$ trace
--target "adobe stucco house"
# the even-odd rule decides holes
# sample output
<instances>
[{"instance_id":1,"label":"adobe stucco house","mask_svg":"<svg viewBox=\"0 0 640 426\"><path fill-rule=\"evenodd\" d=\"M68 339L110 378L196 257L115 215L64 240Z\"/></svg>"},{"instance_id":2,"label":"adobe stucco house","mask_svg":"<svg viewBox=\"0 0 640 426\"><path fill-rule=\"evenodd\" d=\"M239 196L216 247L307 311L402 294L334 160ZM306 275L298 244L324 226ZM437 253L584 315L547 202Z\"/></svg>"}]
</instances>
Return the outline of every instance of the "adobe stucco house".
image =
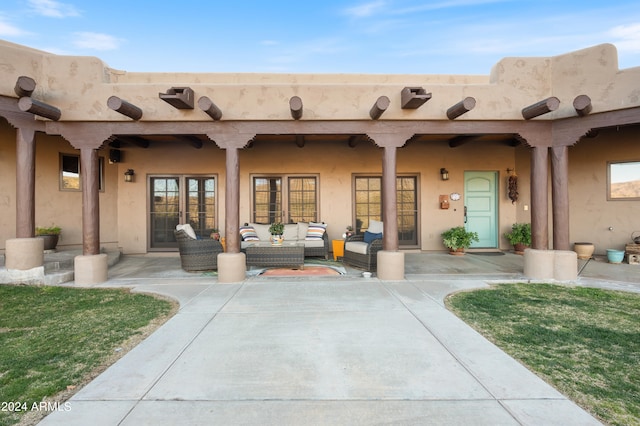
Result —
<instances>
[{"instance_id":1,"label":"adobe stucco house","mask_svg":"<svg viewBox=\"0 0 640 426\"><path fill-rule=\"evenodd\" d=\"M0 248L9 260L13 249L23 257L40 250L29 245L36 226L60 225L63 231L59 247L83 246L83 255L76 260L89 282L107 278L100 247L119 248L126 254L176 250L172 232L177 223L191 222L201 233L217 226L226 238L227 252L219 257L220 282L244 279L245 269L237 228L245 222L322 221L328 224L329 238L340 238L349 224L365 230L370 219L384 220L384 249L379 258L378 274L381 279L402 279L405 250L442 251L441 231L464 224L482 236L476 247L509 250L503 235L514 222L532 222L533 245L528 262L537 267L553 261L555 254L572 249L573 241L593 241L597 253L624 246L632 232L640 228L640 68L618 70L616 47L606 44L554 57L504 58L486 75L349 75L133 73L111 69L97 58L60 56L0 41ZM619 170L631 169L631 193L610 193ZM512 173L518 176L518 200L510 199L506 182ZM133 171L133 182L124 182L127 170ZM441 169L448 171L449 179L443 180Z\"/></svg>"}]
</instances>

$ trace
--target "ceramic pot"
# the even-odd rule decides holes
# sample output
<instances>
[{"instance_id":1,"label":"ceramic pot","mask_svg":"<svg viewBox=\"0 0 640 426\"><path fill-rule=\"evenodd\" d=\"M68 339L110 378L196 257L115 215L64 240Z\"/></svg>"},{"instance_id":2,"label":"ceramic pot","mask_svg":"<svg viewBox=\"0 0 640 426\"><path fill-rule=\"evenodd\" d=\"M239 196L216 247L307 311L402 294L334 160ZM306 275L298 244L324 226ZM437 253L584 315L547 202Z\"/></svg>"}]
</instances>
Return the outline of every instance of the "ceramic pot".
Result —
<instances>
[{"instance_id":1,"label":"ceramic pot","mask_svg":"<svg viewBox=\"0 0 640 426\"><path fill-rule=\"evenodd\" d=\"M57 234L52 234L48 235L41 235L37 237L44 239L44 250L54 250L56 247L59 239L59 235Z\"/></svg>"},{"instance_id":2,"label":"ceramic pot","mask_svg":"<svg viewBox=\"0 0 640 426\"><path fill-rule=\"evenodd\" d=\"M271 244L274 245L282 245L284 238L283 239L282 235L272 235L271 238Z\"/></svg>"},{"instance_id":3,"label":"ceramic pot","mask_svg":"<svg viewBox=\"0 0 640 426\"><path fill-rule=\"evenodd\" d=\"M617 264L621 263L624 258L625 251L621 250L612 249L608 249L606 250L607 254L607 258L609 262L610 263Z\"/></svg>"},{"instance_id":4,"label":"ceramic pot","mask_svg":"<svg viewBox=\"0 0 640 426\"><path fill-rule=\"evenodd\" d=\"M574 250L577 254L578 259L590 259L595 251L595 245L589 242L574 242Z\"/></svg>"}]
</instances>

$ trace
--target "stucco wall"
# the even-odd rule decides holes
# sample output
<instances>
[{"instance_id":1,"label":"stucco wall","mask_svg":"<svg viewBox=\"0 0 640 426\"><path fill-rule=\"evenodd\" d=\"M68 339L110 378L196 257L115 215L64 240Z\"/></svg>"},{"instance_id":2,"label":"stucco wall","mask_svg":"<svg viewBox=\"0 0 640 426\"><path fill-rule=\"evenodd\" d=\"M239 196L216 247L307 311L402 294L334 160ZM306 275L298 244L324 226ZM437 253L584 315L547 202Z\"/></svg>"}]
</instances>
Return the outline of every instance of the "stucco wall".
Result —
<instances>
[{"instance_id":1,"label":"stucco wall","mask_svg":"<svg viewBox=\"0 0 640 426\"><path fill-rule=\"evenodd\" d=\"M179 110L160 100L158 94L165 93L170 87L190 86L195 92L195 97L208 96L222 109L224 120L291 120L288 101L293 96L301 96L304 106L304 120L344 120L367 119L370 108L379 96L388 96L392 103L383 116L385 120L446 120L446 109L468 96L476 97L476 107L458 120L489 120L522 119L521 112L523 108L550 96L558 96L562 105L556 112L538 118L544 120L576 115L571 103L577 95L586 94L593 98L593 112L624 108L640 104L640 95L634 82L640 78L640 68L618 70L616 47L608 43L554 57L503 58L485 76L463 75L352 75L344 74L322 75L264 74L130 73L111 69L98 58L59 56L0 41L0 55L9 66L0 68L0 95L15 96L13 89L19 75L31 76L38 84L33 98L50 103L62 111L62 119L67 121L86 120L129 121L125 117L107 107L107 98L116 95L142 108L143 120L156 121L176 120L185 121L209 121L208 117L200 110ZM427 104L416 110L403 110L400 106L400 92L404 86L421 86L434 95Z\"/></svg>"},{"instance_id":2,"label":"stucco wall","mask_svg":"<svg viewBox=\"0 0 640 426\"><path fill-rule=\"evenodd\" d=\"M635 231L640 231L640 200L625 200L607 201L607 161L640 161L640 150L638 146L638 132L631 129L620 128L601 131L596 138L584 138L569 150L569 161L570 175L569 184L571 221L570 226L571 242L581 241L594 242L597 254L605 254L607 248L624 249L625 244L632 243L631 234ZM614 228L610 232L609 227Z\"/></svg>"}]
</instances>

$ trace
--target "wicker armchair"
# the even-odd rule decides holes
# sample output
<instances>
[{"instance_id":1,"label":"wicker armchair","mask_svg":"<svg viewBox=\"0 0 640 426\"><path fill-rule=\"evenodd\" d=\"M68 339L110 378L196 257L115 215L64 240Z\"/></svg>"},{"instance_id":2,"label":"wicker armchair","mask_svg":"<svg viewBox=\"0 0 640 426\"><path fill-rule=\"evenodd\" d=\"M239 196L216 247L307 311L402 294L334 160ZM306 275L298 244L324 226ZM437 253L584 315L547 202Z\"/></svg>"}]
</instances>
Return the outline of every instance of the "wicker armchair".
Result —
<instances>
[{"instance_id":1,"label":"wicker armchair","mask_svg":"<svg viewBox=\"0 0 640 426\"><path fill-rule=\"evenodd\" d=\"M218 240L206 239L196 240L190 237L182 230L175 230L174 234L178 243L182 269L189 272L196 271L200 271L213 270L217 269L217 255L223 252L222 244Z\"/></svg>"},{"instance_id":2,"label":"wicker armchair","mask_svg":"<svg viewBox=\"0 0 640 426\"><path fill-rule=\"evenodd\" d=\"M371 243L367 244L364 241L364 234L351 235L345 239L345 243L344 254L342 259L344 263L360 269L364 269L368 271L376 271L377 267L377 255L378 251L382 250L382 238L374 239ZM365 253L358 252L349 250L350 242L356 242Z\"/></svg>"}]
</instances>

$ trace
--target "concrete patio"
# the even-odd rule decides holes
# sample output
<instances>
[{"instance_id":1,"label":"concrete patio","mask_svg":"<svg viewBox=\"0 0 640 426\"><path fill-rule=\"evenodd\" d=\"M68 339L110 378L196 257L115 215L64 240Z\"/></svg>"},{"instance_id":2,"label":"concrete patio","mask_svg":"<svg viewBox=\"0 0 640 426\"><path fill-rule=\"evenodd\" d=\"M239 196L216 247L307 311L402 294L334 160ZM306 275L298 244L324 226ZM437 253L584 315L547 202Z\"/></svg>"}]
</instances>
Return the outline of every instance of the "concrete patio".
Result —
<instances>
[{"instance_id":1,"label":"concrete patio","mask_svg":"<svg viewBox=\"0 0 640 426\"><path fill-rule=\"evenodd\" d=\"M76 425L325 424L576 425L599 424L594 418L467 326L444 307L443 297L455 291L484 287L494 281L521 280L522 257L510 253L502 255L468 254L463 258L440 254L406 254L406 281L391 282L362 278L359 271L351 269L339 277L285 278L250 276L243 283L217 285L214 273L183 273L175 256L125 256L109 270L109 281L99 287L133 287L135 291L159 293L179 300L180 311L158 330L70 399L70 410L54 412L44 419L41 425ZM640 292L640 268L632 265L610 265L601 260L592 260L577 283Z\"/></svg>"}]
</instances>

